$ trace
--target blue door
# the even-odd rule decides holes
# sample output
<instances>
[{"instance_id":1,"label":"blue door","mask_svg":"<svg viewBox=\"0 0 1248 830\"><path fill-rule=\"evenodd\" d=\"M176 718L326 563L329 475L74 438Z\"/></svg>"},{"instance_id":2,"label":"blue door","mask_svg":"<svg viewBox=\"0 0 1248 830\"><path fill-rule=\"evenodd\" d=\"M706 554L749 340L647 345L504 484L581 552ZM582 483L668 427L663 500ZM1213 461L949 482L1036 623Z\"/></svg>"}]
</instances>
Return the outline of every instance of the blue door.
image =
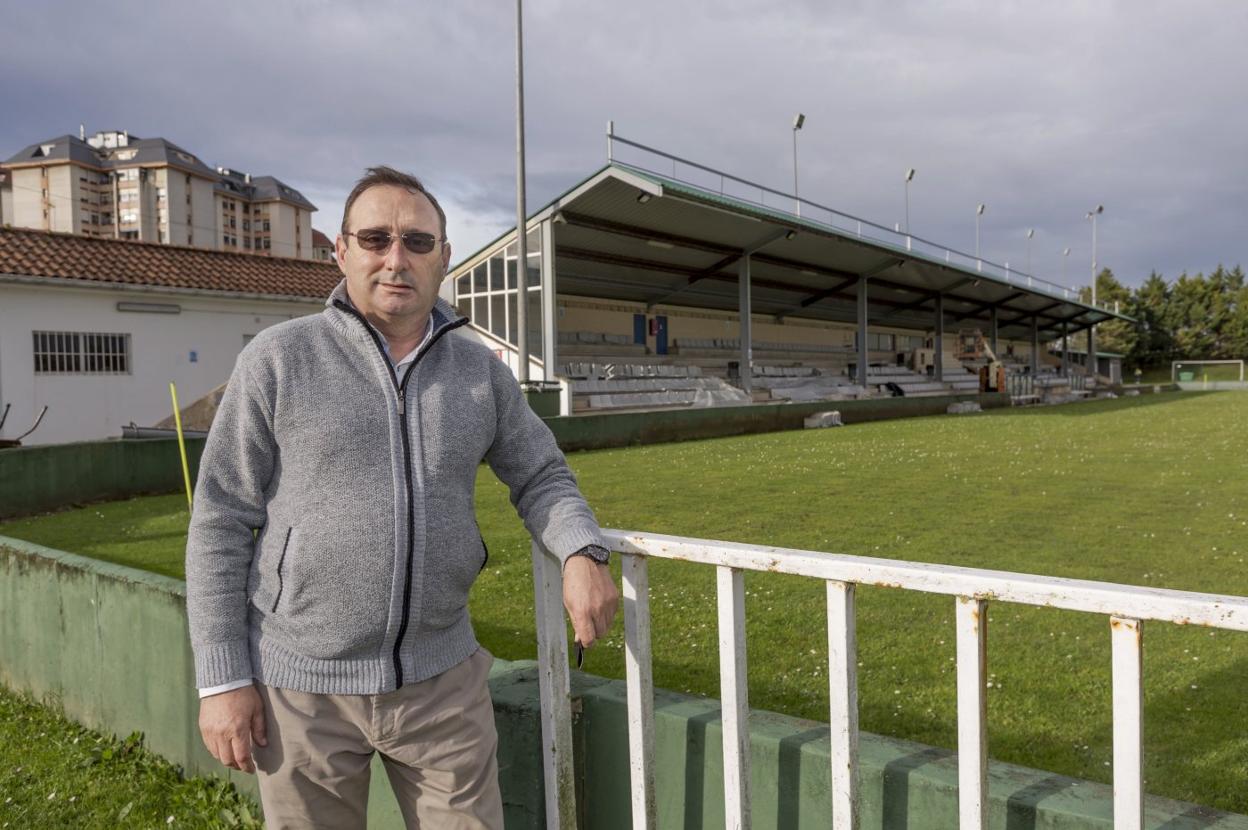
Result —
<instances>
[{"instance_id":1,"label":"blue door","mask_svg":"<svg viewBox=\"0 0 1248 830\"><path fill-rule=\"evenodd\" d=\"M639 344L644 346L646 342L646 318L644 314L639 313L634 314L633 337L634 344Z\"/></svg>"},{"instance_id":2,"label":"blue door","mask_svg":"<svg viewBox=\"0 0 1248 830\"><path fill-rule=\"evenodd\" d=\"M667 328L667 318L664 316L655 316L656 326L656 353L660 355L664 355L668 354Z\"/></svg>"}]
</instances>

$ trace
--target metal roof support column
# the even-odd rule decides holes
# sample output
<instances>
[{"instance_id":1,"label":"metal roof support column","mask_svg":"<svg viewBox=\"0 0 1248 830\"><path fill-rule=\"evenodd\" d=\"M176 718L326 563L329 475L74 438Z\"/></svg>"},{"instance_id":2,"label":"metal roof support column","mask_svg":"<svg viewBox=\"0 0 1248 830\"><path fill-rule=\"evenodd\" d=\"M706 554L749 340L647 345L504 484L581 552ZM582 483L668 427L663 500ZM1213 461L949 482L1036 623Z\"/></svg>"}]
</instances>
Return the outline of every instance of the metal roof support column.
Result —
<instances>
[{"instance_id":1,"label":"metal roof support column","mask_svg":"<svg viewBox=\"0 0 1248 830\"><path fill-rule=\"evenodd\" d=\"M1030 370L1033 377L1038 374L1039 368L1039 351L1040 349L1038 316L1033 316L1032 321L1031 344L1031 351Z\"/></svg>"},{"instance_id":2,"label":"metal roof support column","mask_svg":"<svg viewBox=\"0 0 1248 830\"><path fill-rule=\"evenodd\" d=\"M865 275L858 278L856 314L857 318L857 375L856 382L866 390L867 386L869 358L868 337L868 279Z\"/></svg>"},{"instance_id":3,"label":"metal roof support column","mask_svg":"<svg viewBox=\"0 0 1248 830\"><path fill-rule=\"evenodd\" d=\"M1090 326L1087 331L1087 357L1085 361L1085 374L1095 375L1099 373L1099 361L1096 355L1096 349L1095 326Z\"/></svg>"},{"instance_id":4,"label":"metal roof support column","mask_svg":"<svg viewBox=\"0 0 1248 830\"><path fill-rule=\"evenodd\" d=\"M935 314L934 363L934 379L938 382L943 382L944 334L944 305L943 292L936 295Z\"/></svg>"},{"instance_id":5,"label":"metal roof support column","mask_svg":"<svg viewBox=\"0 0 1248 830\"><path fill-rule=\"evenodd\" d=\"M1069 322L1063 321L1062 326L1062 349L1061 372L1061 377L1069 377Z\"/></svg>"},{"instance_id":6,"label":"metal roof support column","mask_svg":"<svg viewBox=\"0 0 1248 830\"><path fill-rule=\"evenodd\" d=\"M540 269L543 351L544 379L549 382L557 381L557 318L555 298L554 223L549 219L541 221L539 242L540 248Z\"/></svg>"},{"instance_id":7,"label":"metal roof support column","mask_svg":"<svg viewBox=\"0 0 1248 830\"><path fill-rule=\"evenodd\" d=\"M1091 325L1087 331L1087 359L1085 362L1085 374L1089 372L1097 373L1098 365L1098 361L1096 358L1096 342L1095 325Z\"/></svg>"},{"instance_id":8,"label":"metal roof support column","mask_svg":"<svg viewBox=\"0 0 1248 830\"><path fill-rule=\"evenodd\" d=\"M999 325L998 322L998 308L994 305L991 309L990 332L990 347L994 357L998 356Z\"/></svg>"},{"instance_id":9,"label":"metal roof support column","mask_svg":"<svg viewBox=\"0 0 1248 830\"><path fill-rule=\"evenodd\" d=\"M752 367L751 282L750 255L746 253L741 259L739 265L739 308L740 324L739 329L740 351L740 386L747 394L752 392Z\"/></svg>"}]
</instances>

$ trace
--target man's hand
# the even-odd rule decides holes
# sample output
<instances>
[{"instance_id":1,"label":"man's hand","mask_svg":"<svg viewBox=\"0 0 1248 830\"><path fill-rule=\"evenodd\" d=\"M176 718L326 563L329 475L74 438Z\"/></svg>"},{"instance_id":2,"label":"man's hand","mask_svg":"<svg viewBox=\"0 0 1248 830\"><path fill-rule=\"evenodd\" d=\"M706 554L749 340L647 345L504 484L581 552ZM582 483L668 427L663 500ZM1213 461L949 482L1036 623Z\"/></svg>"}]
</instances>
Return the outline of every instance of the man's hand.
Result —
<instances>
[{"instance_id":1,"label":"man's hand","mask_svg":"<svg viewBox=\"0 0 1248 830\"><path fill-rule=\"evenodd\" d=\"M596 640L609 632L617 610L619 595L608 566L599 564L585 556L572 556L566 560L563 571L563 601L574 629L576 640L586 648L590 648Z\"/></svg>"},{"instance_id":2,"label":"man's hand","mask_svg":"<svg viewBox=\"0 0 1248 830\"><path fill-rule=\"evenodd\" d=\"M203 698L200 703L199 725L202 737L209 752L225 766L249 773L254 773L255 768L252 756L252 743L267 747L263 704L254 684Z\"/></svg>"}]
</instances>

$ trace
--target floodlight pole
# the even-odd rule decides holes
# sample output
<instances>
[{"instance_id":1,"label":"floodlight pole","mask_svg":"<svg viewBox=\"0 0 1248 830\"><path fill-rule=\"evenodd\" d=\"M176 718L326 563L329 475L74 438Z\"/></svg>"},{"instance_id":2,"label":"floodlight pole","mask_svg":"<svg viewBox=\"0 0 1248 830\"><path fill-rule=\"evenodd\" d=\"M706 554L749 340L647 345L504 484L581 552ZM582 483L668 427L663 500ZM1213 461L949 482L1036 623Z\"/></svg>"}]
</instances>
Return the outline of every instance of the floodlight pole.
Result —
<instances>
[{"instance_id":1,"label":"floodlight pole","mask_svg":"<svg viewBox=\"0 0 1248 830\"><path fill-rule=\"evenodd\" d=\"M794 197L795 199L795 215L800 218L801 214L801 202L799 197L798 182L798 169L797 136L798 132L804 124L805 115L799 112L794 118L792 130L793 142Z\"/></svg>"},{"instance_id":2,"label":"floodlight pole","mask_svg":"<svg viewBox=\"0 0 1248 830\"><path fill-rule=\"evenodd\" d=\"M914 177L916 170L913 168L909 168L904 178L905 192L905 231L907 239L907 249L911 248L910 226L909 228L910 208L909 191L910 183Z\"/></svg>"},{"instance_id":3,"label":"floodlight pole","mask_svg":"<svg viewBox=\"0 0 1248 830\"><path fill-rule=\"evenodd\" d=\"M516 0L516 153L517 174L516 195L517 310L516 317L517 324L516 341L519 367L518 378L522 385L529 381L529 363L527 307L528 303L527 268L527 246L525 172L523 65L522 0Z\"/></svg>"},{"instance_id":4,"label":"floodlight pole","mask_svg":"<svg viewBox=\"0 0 1248 830\"><path fill-rule=\"evenodd\" d=\"M977 270L982 271L982 261L980 243L980 218L983 214L986 208L985 204L981 203L977 206L976 213L976 250Z\"/></svg>"},{"instance_id":5,"label":"floodlight pole","mask_svg":"<svg viewBox=\"0 0 1248 830\"><path fill-rule=\"evenodd\" d=\"M1032 259L1031 255L1032 241L1035 232L1034 228L1029 228L1026 233L1027 245L1027 274L1030 279L1032 272Z\"/></svg>"},{"instance_id":6,"label":"floodlight pole","mask_svg":"<svg viewBox=\"0 0 1248 830\"><path fill-rule=\"evenodd\" d=\"M1086 218L1092 220L1092 269L1091 292L1091 305L1097 308L1097 218L1104 210L1103 205L1098 205L1087 213ZM1099 361L1096 354L1096 330L1095 323L1088 328L1088 360L1084 368L1092 367L1094 373L1099 374Z\"/></svg>"},{"instance_id":7,"label":"floodlight pole","mask_svg":"<svg viewBox=\"0 0 1248 830\"><path fill-rule=\"evenodd\" d=\"M1091 294L1092 305L1096 307L1097 277L1097 216L1102 213L1104 209L1102 205L1098 205L1092 210L1087 213L1086 218L1092 220L1092 271Z\"/></svg>"}]
</instances>

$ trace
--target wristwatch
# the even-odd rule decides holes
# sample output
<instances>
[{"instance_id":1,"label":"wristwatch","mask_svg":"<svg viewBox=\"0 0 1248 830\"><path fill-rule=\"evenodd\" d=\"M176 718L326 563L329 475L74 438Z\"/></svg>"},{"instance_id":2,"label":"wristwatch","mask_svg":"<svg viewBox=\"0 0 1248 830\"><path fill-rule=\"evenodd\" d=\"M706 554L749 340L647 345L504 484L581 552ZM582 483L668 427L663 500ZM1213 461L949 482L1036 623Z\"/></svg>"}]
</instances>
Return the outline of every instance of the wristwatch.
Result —
<instances>
[{"instance_id":1,"label":"wristwatch","mask_svg":"<svg viewBox=\"0 0 1248 830\"><path fill-rule=\"evenodd\" d=\"M596 563L602 565L608 564L609 558L609 550L599 545L594 544L590 544L571 554L571 556L584 556L591 559Z\"/></svg>"}]
</instances>

